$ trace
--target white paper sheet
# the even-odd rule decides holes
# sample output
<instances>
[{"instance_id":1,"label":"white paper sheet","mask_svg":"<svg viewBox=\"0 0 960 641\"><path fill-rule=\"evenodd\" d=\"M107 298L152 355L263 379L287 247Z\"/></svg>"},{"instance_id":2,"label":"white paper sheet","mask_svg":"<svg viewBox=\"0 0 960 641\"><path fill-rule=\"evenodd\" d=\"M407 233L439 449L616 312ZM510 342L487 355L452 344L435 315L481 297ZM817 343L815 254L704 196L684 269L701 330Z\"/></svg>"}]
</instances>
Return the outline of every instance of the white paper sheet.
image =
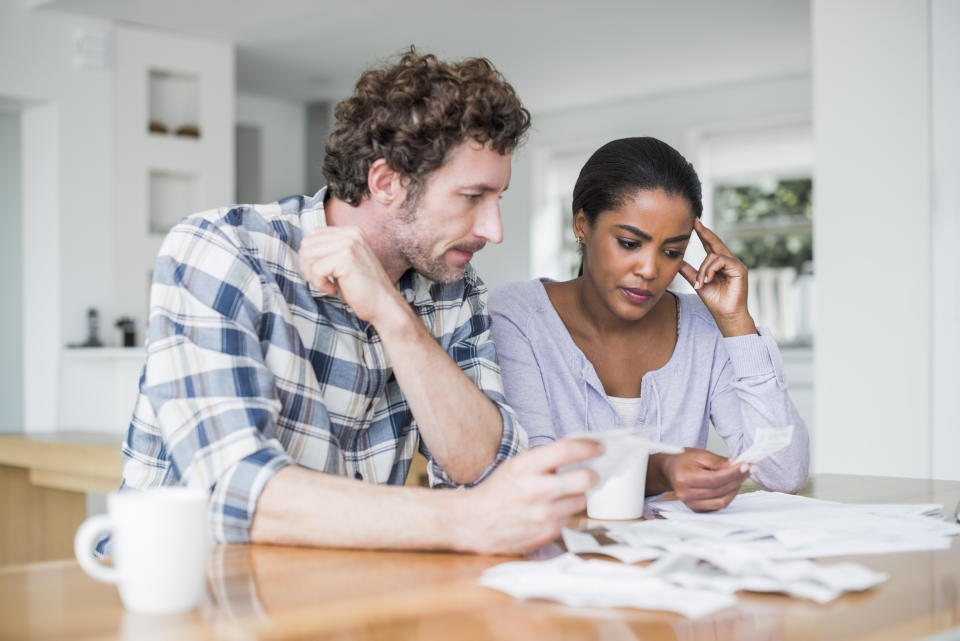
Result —
<instances>
[{"instance_id":1,"label":"white paper sheet","mask_svg":"<svg viewBox=\"0 0 960 641\"><path fill-rule=\"evenodd\" d=\"M749 448L733 459L731 463L740 463L755 464L786 447L791 442L794 429L793 424L782 427L769 427L756 429L754 433L753 442Z\"/></svg>"},{"instance_id":2,"label":"white paper sheet","mask_svg":"<svg viewBox=\"0 0 960 641\"><path fill-rule=\"evenodd\" d=\"M952 537L960 533L960 525L946 522L938 518L918 515L940 512L940 506L922 505L863 505L839 503L771 492L759 491L738 495L727 508L715 512L695 513L679 501L662 502L650 505L654 511L672 522L682 522L688 530L692 523L699 523L701 527L718 528L714 537L704 531L703 538L731 540L752 540L755 548L771 558L791 559L949 548ZM671 532L669 525L659 525L658 533ZM686 536L686 541L696 537Z\"/></svg>"},{"instance_id":3,"label":"white paper sheet","mask_svg":"<svg viewBox=\"0 0 960 641\"><path fill-rule=\"evenodd\" d=\"M941 505L847 504L760 491L740 495L725 509L709 513L695 513L678 501L652 503L657 512L667 518L602 526L586 532L564 530L563 539L568 552L551 560L500 564L485 571L480 583L521 598L551 599L574 607L628 607L674 611L689 617L702 617L733 604L738 591L778 592L826 604L846 592L867 590L885 581L888 576L854 563L824 565L806 559L822 556L864 554L949 548L953 536L960 534L960 524L940 520ZM626 562L585 561L576 554L603 554ZM653 564L643 568L626 563L657 558Z\"/></svg>"},{"instance_id":4,"label":"white paper sheet","mask_svg":"<svg viewBox=\"0 0 960 641\"><path fill-rule=\"evenodd\" d=\"M683 451L683 447L651 440L629 429L616 429L603 431L574 433L563 437L593 440L604 444L606 453L593 459L561 468L561 471L581 467L587 467L594 470L599 478L597 486L602 485L607 480L639 457L646 457L650 454L662 452L675 454Z\"/></svg>"},{"instance_id":5,"label":"white paper sheet","mask_svg":"<svg viewBox=\"0 0 960 641\"><path fill-rule=\"evenodd\" d=\"M480 580L481 584L522 599L548 599L575 607L626 607L673 611L692 618L700 617L736 604L736 598L729 593L680 587L637 566L605 561L585 561L570 553L548 561L504 563L490 568L483 573Z\"/></svg>"},{"instance_id":6,"label":"white paper sheet","mask_svg":"<svg viewBox=\"0 0 960 641\"><path fill-rule=\"evenodd\" d=\"M662 554L662 549L655 547L632 546L624 543L609 543L601 544L593 534L563 527L562 536L567 551L574 554L598 554L608 556L629 564L656 559Z\"/></svg>"}]
</instances>

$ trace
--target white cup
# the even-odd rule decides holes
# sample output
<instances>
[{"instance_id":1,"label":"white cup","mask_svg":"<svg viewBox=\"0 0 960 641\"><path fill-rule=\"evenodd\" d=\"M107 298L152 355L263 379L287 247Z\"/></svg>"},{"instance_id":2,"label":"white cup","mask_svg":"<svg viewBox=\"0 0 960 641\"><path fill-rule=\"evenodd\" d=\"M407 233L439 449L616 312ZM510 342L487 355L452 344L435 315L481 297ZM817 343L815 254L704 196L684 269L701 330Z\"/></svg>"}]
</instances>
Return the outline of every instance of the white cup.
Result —
<instances>
[{"instance_id":1,"label":"white cup","mask_svg":"<svg viewBox=\"0 0 960 641\"><path fill-rule=\"evenodd\" d=\"M648 454L644 451L637 451L628 460L619 462L615 469L602 475L596 486L587 492L587 514L589 518L604 520L620 520L637 519L642 517L644 509L645 488Z\"/></svg>"},{"instance_id":2,"label":"white cup","mask_svg":"<svg viewBox=\"0 0 960 641\"><path fill-rule=\"evenodd\" d=\"M645 480L649 455L661 452L675 454L683 452L682 447L649 439L629 429L615 429L567 434L566 438L595 440L605 445L604 455L559 470L587 467L595 471L598 477L598 484L587 492L587 517L604 520L625 520L642 518L644 509Z\"/></svg>"},{"instance_id":3,"label":"white cup","mask_svg":"<svg viewBox=\"0 0 960 641\"><path fill-rule=\"evenodd\" d=\"M108 514L89 517L79 528L75 537L75 553L82 570L97 580L117 584L122 603L130 611L151 614L163 614L187 611L199 605L205 593L206 568L209 551L208 508L208 493L200 489L181 487L163 487L146 490L126 490L112 493L107 497ZM92 554L96 543L104 531L110 532L113 568L98 562Z\"/></svg>"}]
</instances>

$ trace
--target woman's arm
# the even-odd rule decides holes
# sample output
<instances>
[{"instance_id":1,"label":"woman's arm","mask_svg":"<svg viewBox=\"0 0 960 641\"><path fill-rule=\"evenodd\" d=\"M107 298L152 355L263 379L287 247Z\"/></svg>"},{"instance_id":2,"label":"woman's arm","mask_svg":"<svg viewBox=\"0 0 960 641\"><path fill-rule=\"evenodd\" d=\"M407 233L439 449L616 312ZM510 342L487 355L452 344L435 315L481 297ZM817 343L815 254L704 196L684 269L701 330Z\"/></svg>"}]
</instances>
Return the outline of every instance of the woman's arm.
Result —
<instances>
[{"instance_id":1,"label":"woman's arm","mask_svg":"<svg viewBox=\"0 0 960 641\"><path fill-rule=\"evenodd\" d=\"M759 335L723 339L724 349L718 349L715 355L714 369L719 372L711 399L711 418L718 433L727 444L733 457L746 450L753 442L757 429L790 425L795 427L790 445L757 464L752 477L763 486L775 491L792 492L798 491L806 481L809 464L809 435L805 422L790 399L779 350L768 330L762 328Z\"/></svg>"},{"instance_id":2,"label":"woman's arm","mask_svg":"<svg viewBox=\"0 0 960 641\"><path fill-rule=\"evenodd\" d=\"M553 417L540 365L530 340L518 324L518 319L524 316L499 295L491 297L490 311L492 320L491 331L502 376L507 404L513 408L521 425L527 434L530 447L540 446L556 440Z\"/></svg>"},{"instance_id":3,"label":"woman's arm","mask_svg":"<svg viewBox=\"0 0 960 641\"><path fill-rule=\"evenodd\" d=\"M793 440L789 446L759 464L753 478L768 488L783 491L798 491L806 479L809 461L809 439L805 424L790 400L778 348L767 331L758 331L747 309L747 270L745 265L733 255L719 237L697 220L694 228L708 253L698 270L684 262L679 271L694 288L714 319L723 338L723 349L715 350L713 368L717 375L712 386L710 415L715 427L735 456L752 444L757 428L794 425Z\"/></svg>"}]
</instances>

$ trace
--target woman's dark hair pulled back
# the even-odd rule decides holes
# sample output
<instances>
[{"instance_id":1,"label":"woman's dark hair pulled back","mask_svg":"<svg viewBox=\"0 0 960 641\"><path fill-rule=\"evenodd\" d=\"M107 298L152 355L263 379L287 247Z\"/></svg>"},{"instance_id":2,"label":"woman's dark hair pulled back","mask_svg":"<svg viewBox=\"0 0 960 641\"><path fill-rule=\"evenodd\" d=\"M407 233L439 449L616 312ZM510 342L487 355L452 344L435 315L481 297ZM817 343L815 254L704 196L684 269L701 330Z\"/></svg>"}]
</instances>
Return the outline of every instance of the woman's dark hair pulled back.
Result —
<instances>
[{"instance_id":1,"label":"woman's dark hair pulled back","mask_svg":"<svg viewBox=\"0 0 960 641\"><path fill-rule=\"evenodd\" d=\"M692 213L698 218L702 215L702 193L700 181L692 165L673 147L655 138L649 137L634 137L615 140L605 144L592 154L581 170L574 188L572 207L575 216L581 210L592 227L601 212L618 209L627 199L638 191L660 189L671 195L683 197L690 204Z\"/></svg>"}]
</instances>

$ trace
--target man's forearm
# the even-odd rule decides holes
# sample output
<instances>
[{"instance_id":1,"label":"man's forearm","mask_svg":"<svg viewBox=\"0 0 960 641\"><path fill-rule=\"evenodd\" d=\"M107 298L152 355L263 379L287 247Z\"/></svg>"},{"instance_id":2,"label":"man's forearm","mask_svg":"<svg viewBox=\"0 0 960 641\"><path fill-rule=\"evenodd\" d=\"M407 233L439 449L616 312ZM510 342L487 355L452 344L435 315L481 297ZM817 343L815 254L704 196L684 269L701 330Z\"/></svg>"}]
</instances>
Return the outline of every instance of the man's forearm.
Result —
<instances>
[{"instance_id":1,"label":"man's forearm","mask_svg":"<svg viewBox=\"0 0 960 641\"><path fill-rule=\"evenodd\" d=\"M458 366L427 331L422 321L405 305L389 321L377 327L391 366L432 456L452 480L459 483L473 482L494 462L503 432L502 418L497 407Z\"/></svg>"},{"instance_id":2,"label":"man's forearm","mask_svg":"<svg viewBox=\"0 0 960 641\"><path fill-rule=\"evenodd\" d=\"M258 543L328 547L429 550L451 550L470 551L465 547L470 538L460 531L464 520L459 517L463 500L461 492L368 484L291 465L277 472L265 486L258 500L250 534L251 542Z\"/></svg>"}]
</instances>

